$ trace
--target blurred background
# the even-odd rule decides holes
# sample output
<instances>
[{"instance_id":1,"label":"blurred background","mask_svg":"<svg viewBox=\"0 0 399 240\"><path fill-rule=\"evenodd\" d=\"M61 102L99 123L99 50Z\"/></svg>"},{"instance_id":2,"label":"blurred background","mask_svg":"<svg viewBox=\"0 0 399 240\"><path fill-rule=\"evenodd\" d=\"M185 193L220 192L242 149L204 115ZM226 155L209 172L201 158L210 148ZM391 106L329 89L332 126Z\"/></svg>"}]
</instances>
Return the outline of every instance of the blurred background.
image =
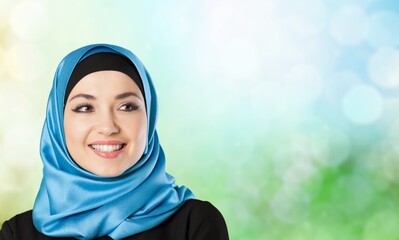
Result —
<instances>
[{"instance_id":1,"label":"blurred background","mask_svg":"<svg viewBox=\"0 0 399 240\"><path fill-rule=\"evenodd\" d=\"M338 239L399 240L399 4L398 0L245 0L210 0L98 1L58 0L0 0L0 223L20 212L31 209L41 180L41 162L39 154L39 142L47 99L55 70L60 60L70 51L87 44L104 42L123 46L135 52L146 66L152 77L159 95L160 107L158 130L167 158L167 169L179 183L190 187L199 198L211 201L225 216L231 239L257 239L334 240Z\"/></svg>"}]
</instances>

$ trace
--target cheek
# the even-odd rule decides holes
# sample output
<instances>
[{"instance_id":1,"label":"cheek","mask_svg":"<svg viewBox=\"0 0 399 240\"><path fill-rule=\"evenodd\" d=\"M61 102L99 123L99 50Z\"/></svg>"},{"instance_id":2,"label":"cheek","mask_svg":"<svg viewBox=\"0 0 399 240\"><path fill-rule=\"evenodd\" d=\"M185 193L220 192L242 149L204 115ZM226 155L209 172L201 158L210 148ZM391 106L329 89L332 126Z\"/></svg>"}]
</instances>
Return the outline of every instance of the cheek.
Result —
<instances>
[{"instance_id":1,"label":"cheek","mask_svg":"<svg viewBox=\"0 0 399 240\"><path fill-rule=\"evenodd\" d=\"M142 119L139 121L136 120L134 126L133 124L132 135L133 135L132 138L134 138L137 145L140 150L144 150L145 146L147 142L147 124L146 119Z\"/></svg>"},{"instance_id":2,"label":"cheek","mask_svg":"<svg viewBox=\"0 0 399 240\"><path fill-rule=\"evenodd\" d=\"M64 120L64 129L65 139L67 146L68 149L70 145L70 144L74 142L75 135L73 130L73 126L72 126L70 121L66 120Z\"/></svg>"},{"instance_id":3,"label":"cheek","mask_svg":"<svg viewBox=\"0 0 399 240\"><path fill-rule=\"evenodd\" d=\"M64 119L64 130L66 145L68 151L70 156L72 157L72 159L80 159L77 157L76 148L77 140L79 139L77 131L74 131L74 124L72 124L70 120L65 121Z\"/></svg>"},{"instance_id":4,"label":"cheek","mask_svg":"<svg viewBox=\"0 0 399 240\"><path fill-rule=\"evenodd\" d=\"M85 141L85 132L87 132L86 128L84 127L85 125L80 121L70 119L64 122L65 141L66 139L67 148L70 149L70 147L79 143L80 144Z\"/></svg>"}]
</instances>

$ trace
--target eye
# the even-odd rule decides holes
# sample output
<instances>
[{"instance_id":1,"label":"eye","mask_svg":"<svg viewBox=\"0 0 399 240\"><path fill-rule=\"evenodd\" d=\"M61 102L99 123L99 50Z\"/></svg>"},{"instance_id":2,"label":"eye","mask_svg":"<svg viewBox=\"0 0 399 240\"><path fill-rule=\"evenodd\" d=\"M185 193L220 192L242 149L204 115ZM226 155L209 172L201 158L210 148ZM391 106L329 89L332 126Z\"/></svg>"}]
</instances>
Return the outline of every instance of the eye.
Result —
<instances>
[{"instance_id":1,"label":"eye","mask_svg":"<svg viewBox=\"0 0 399 240\"><path fill-rule=\"evenodd\" d=\"M84 105L79 105L71 110L74 112L80 113L93 112L94 110L94 109L92 105L88 104L82 104Z\"/></svg>"},{"instance_id":2,"label":"eye","mask_svg":"<svg viewBox=\"0 0 399 240\"><path fill-rule=\"evenodd\" d=\"M122 104L119 109L119 110L129 112L137 110L139 107L139 106L133 103L124 103L126 104Z\"/></svg>"}]
</instances>

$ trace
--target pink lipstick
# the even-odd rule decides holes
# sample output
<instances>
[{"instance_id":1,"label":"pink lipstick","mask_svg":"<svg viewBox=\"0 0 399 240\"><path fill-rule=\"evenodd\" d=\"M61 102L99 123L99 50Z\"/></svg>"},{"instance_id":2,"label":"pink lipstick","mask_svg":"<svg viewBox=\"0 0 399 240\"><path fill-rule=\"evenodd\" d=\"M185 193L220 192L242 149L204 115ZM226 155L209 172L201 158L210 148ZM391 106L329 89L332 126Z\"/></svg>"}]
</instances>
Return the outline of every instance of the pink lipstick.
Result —
<instances>
[{"instance_id":1,"label":"pink lipstick","mask_svg":"<svg viewBox=\"0 0 399 240\"><path fill-rule=\"evenodd\" d=\"M105 158L109 158L109 159L118 157L122 152L124 152L126 144L120 141L114 140L100 140L102 141L97 141L92 143L88 145L92 151L98 155L99 156Z\"/></svg>"}]
</instances>

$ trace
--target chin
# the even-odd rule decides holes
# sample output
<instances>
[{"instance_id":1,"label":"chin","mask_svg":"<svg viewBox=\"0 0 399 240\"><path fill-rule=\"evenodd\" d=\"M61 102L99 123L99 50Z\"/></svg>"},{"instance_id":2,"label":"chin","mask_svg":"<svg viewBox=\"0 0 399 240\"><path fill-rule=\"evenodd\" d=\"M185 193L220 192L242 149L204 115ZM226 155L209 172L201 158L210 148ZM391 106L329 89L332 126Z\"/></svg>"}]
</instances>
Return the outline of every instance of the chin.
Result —
<instances>
[{"instance_id":1,"label":"chin","mask_svg":"<svg viewBox=\"0 0 399 240\"><path fill-rule=\"evenodd\" d=\"M126 169L114 169L109 168L102 170L92 171L95 175L103 177L116 177L122 174L125 170Z\"/></svg>"}]
</instances>

